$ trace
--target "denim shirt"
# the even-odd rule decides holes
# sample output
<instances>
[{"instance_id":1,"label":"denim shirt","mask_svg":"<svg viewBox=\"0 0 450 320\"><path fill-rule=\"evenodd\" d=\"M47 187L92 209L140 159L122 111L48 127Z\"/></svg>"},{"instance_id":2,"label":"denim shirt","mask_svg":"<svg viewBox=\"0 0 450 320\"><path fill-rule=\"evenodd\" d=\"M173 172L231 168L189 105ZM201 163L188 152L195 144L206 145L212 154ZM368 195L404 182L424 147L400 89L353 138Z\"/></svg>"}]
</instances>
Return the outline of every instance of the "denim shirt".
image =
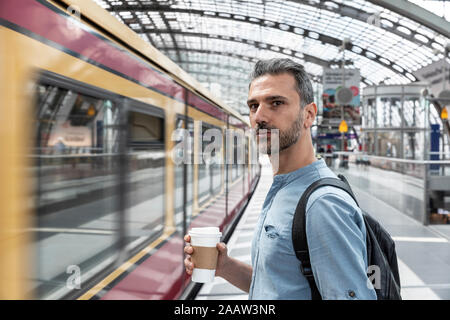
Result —
<instances>
[{"instance_id":1,"label":"denim shirt","mask_svg":"<svg viewBox=\"0 0 450 320\"><path fill-rule=\"evenodd\" d=\"M349 194L335 187L326 186L317 190L311 195L307 204L306 230L312 268L318 289L323 299L376 299L376 293L367 277L366 231L361 211ZM300 270L300 262L295 255L292 242L292 220L299 199L309 185L322 177L337 177L326 165L323 159L289 173L276 175L264 202L252 243L251 255L253 271L249 295L249 299L311 299L311 291L308 282Z\"/></svg>"}]
</instances>

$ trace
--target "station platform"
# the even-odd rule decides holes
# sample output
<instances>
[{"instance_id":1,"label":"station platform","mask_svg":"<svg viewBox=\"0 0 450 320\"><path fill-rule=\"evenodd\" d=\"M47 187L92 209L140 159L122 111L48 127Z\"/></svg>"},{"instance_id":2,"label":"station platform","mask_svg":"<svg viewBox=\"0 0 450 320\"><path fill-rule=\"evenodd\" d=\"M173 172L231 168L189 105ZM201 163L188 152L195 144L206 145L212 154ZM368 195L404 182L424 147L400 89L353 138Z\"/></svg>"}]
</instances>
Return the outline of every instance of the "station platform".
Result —
<instances>
[{"instance_id":1,"label":"station platform","mask_svg":"<svg viewBox=\"0 0 450 320\"><path fill-rule=\"evenodd\" d=\"M401 295L404 300L450 300L450 225L432 225L426 226L364 190L352 184L352 188L362 209L376 218L391 235L395 242L397 253L401 284ZM267 193L270 188L273 178L270 164L263 163L260 181L247 207L227 244L229 255L251 265L251 243L254 230ZM197 295L195 300L248 300L248 294L230 284L220 277L216 277L213 283L204 284ZM377 170L367 170L364 174L367 180L376 180ZM351 167L347 170L347 174L356 171L357 167Z\"/></svg>"}]
</instances>

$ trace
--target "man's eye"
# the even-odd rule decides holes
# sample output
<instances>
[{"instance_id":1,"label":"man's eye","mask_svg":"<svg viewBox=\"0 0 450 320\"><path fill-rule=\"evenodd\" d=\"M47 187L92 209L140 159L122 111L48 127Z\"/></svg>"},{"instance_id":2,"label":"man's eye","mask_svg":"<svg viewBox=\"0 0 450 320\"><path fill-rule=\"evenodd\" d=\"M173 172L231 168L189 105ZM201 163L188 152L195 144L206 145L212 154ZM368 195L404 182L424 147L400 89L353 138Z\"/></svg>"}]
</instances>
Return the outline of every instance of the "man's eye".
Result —
<instances>
[{"instance_id":1,"label":"man's eye","mask_svg":"<svg viewBox=\"0 0 450 320\"><path fill-rule=\"evenodd\" d=\"M284 103L281 101L274 101L273 104L274 106L278 106Z\"/></svg>"},{"instance_id":2,"label":"man's eye","mask_svg":"<svg viewBox=\"0 0 450 320\"><path fill-rule=\"evenodd\" d=\"M258 106L258 104L252 104L250 106L249 104L249 108L252 110L255 110Z\"/></svg>"}]
</instances>

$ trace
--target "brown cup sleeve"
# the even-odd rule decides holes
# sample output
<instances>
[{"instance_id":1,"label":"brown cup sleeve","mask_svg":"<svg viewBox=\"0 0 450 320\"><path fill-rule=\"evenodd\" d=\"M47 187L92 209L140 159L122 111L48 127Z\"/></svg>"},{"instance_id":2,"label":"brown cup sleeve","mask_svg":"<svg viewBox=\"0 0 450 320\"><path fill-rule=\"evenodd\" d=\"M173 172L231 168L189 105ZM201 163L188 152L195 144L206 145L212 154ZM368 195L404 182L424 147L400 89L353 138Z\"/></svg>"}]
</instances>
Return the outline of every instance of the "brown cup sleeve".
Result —
<instances>
[{"instance_id":1,"label":"brown cup sleeve","mask_svg":"<svg viewBox=\"0 0 450 320\"><path fill-rule=\"evenodd\" d=\"M217 260L218 256L218 249L215 247L211 247L193 246L193 254L191 255L192 261L194 265L194 268L214 270L216 269Z\"/></svg>"}]
</instances>

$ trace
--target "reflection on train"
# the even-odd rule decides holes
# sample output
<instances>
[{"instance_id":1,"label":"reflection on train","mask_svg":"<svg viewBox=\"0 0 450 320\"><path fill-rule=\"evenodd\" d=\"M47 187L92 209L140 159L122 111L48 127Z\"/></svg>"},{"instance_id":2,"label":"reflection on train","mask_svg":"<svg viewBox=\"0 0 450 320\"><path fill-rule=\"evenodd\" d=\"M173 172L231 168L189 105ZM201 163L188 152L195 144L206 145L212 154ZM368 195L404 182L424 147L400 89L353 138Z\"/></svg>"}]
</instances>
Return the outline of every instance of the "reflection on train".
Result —
<instances>
[{"instance_id":1,"label":"reflection on train","mask_svg":"<svg viewBox=\"0 0 450 320\"><path fill-rule=\"evenodd\" d=\"M240 151L236 142L229 151L223 140L223 148L215 154L223 163L208 163L192 161L204 151L209 142L201 138L207 129L216 129L225 136L226 128L248 132L248 123L239 115L214 98L191 77L96 5L87 4L79 21L70 15L64 1L29 1L14 2L8 1L0 3L1 46L7 48L8 63L21 66L17 68L6 68L1 80L8 79L7 94L1 96L0 113L6 105L21 129L13 133L28 155L6 165L23 172L13 178L22 186L33 186L28 190L17 192L7 200L17 207L17 221L11 221L1 229L20 230L21 237L9 249L22 258L30 269L18 272L10 281L16 289L14 297L6 293L0 298L19 297L46 299L173 299L185 294L189 280L183 270L183 234L192 226L219 226L225 235L239 216L257 183L260 167L249 159L258 155L252 151L252 140L246 136L243 145L245 157L244 163L223 164L226 152L231 152L234 160ZM178 128L187 130L190 161L179 164L173 163L172 152L181 139L176 133ZM3 264L2 272L14 273L10 264ZM6 205L2 204L0 216L7 214ZM6 182L1 181L0 191L6 190ZM40 19L32 18L38 11ZM30 52L40 52L35 58Z\"/></svg>"}]
</instances>

